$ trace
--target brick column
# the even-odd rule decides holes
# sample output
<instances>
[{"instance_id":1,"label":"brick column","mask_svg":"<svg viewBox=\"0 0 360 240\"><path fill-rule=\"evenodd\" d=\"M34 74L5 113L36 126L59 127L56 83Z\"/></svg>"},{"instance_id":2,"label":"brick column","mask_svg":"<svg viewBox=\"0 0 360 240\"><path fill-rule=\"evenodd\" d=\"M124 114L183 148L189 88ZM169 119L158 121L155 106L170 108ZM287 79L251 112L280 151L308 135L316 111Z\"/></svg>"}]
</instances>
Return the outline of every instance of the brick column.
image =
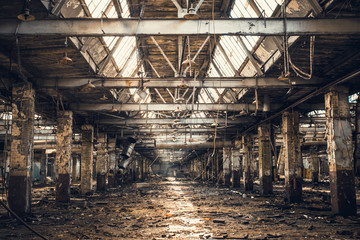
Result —
<instances>
[{"instance_id":1,"label":"brick column","mask_svg":"<svg viewBox=\"0 0 360 240\"><path fill-rule=\"evenodd\" d=\"M285 163L285 182L286 196L289 202L298 202L302 201L302 164L300 143L299 134L299 117L298 112L292 112L288 111L288 112L283 113L282 119L283 123L283 151Z\"/></svg>"},{"instance_id":2,"label":"brick column","mask_svg":"<svg viewBox=\"0 0 360 240\"><path fill-rule=\"evenodd\" d=\"M271 194L273 193L272 180L272 157L271 153L270 124L268 123L262 125L258 127L259 149L259 169L260 187L260 191L262 195L266 195Z\"/></svg>"},{"instance_id":3,"label":"brick column","mask_svg":"<svg viewBox=\"0 0 360 240\"><path fill-rule=\"evenodd\" d=\"M100 133L98 134L97 143L98 141L97 150L96 173L97 184L96 187L97 191L102 191L106 190L107 163L106 160L107 137L106 133Z\"/></svg>"},{"instance_id":4,"label":"brick column","mask_svg":"<svg viewBox=\"0 0 360 240\"><path fill-rule=\"evenodd\" d=\"M70 111L59 111L57 115L56 146L55 172L55 178L56 188L55 201L60 202L69 202L70 198L70 171L71 155L72 151L71 147L72 139L72 127L73 113Z\"/></svg>"},{"instance_id":5,"label":"brick column","mask_svg":"<svg viewBox=\"0 0 360 240\"><path fill-rule=\"evenodd\" d=\"M352 142L352 131L350 123L350 116L348 98L348 89L340 86L337 86L329 90L329 92L325 94L325 101L327 137L327 147L329 165L330 183L332 209L334 213L345 215L356 215L356 198L355 189L354 168Z\"/></svg>"},{"instance_id":6,"label":"brick column","mask_svg":"<svg viewBox=\"0 0 360 240\"><path fill-rule=\"evenodd\" d=\"M13 211L19 215L29 214L31 211L31 164L33 152L34 122L34 115L35 111L34 104L34 98L35 92L30 83L27 84L17 85L13 87L12 94L13 98L12 111L11 142L10 169L9 175L8 198L9 206Z\"/></svg>"},{"instance_id":7,"label":"brick column","mask_svg":"<svg viewBox=\"0 0 360 240\"><path fill-rule=\"evenodd\" d=\"M82 128L82 132L81 141L82 142L81 149L81 193L84 194L88 193L92 191L92 186L93 164L93 143L94 129L92 125L84 125L80 128Z\"/></svg>"},{"instance_id":8,"label":"brick column","mask_svg":"<svg viewBox=\"0 0 360 240\"><path fill-rule=\"evenodd\" d=\"M251 171L251 152L252 146L251 137L247 135L246 136L242 136L243 159L243 178L244 190L247 191L252 191L253 189L253 177Z\"/></svg>"}]
</instances>

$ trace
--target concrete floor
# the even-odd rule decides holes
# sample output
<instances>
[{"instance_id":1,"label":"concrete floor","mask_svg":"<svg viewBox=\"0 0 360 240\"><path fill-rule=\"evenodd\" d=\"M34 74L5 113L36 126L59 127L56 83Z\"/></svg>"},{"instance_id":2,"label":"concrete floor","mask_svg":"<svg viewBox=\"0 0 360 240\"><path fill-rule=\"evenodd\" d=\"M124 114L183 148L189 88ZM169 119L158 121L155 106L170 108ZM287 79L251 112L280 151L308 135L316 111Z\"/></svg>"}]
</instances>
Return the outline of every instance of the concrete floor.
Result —
<instances>
[{"instance_id":1,"label":"concrete floor","mask_svg":"<svg viewBox=\"0 0 360 240\"><path fill-rule=\"evenodd\" d=\"M304 202L300 204L288 204L284 201L283 194L284 190L282 184L274 186L275 194L270 197L262 197L256 192L243 194L240 189L232 189L184 179L166 178L160 178L142 183L137 183L84 197L74 193L70 204L55 204L52 187L34 189L33 215L25 219L29 225L50 239L224 239L360 239L360 215L352 217L335 216L331 214L329 192L327 183L323 183L315 187L305 183L304 190ZM38 239L35 235L11 217L6 214L4 209L0 209L0 239Z\"/></svg>"}]
</instances>

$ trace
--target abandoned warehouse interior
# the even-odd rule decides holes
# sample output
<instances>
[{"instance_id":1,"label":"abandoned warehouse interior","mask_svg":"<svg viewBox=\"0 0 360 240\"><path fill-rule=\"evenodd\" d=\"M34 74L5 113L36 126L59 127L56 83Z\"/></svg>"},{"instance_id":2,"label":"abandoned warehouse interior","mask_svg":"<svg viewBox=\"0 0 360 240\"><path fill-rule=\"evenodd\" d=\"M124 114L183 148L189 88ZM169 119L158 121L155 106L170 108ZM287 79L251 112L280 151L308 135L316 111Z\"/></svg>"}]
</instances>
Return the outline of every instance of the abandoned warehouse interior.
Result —
<instances>
[{"instance_id":1,"label":"abandoned warehouse interior","mask_svg":"<svg viewBox=\"0 0 360 240\"><path fill-rule=\"evenodd\" d=\"M360 0L57 0L2 0L0 15L0 200L0 239L306 239L345 239L360 238L360 105Z\"/></svg>"}]
</instances>

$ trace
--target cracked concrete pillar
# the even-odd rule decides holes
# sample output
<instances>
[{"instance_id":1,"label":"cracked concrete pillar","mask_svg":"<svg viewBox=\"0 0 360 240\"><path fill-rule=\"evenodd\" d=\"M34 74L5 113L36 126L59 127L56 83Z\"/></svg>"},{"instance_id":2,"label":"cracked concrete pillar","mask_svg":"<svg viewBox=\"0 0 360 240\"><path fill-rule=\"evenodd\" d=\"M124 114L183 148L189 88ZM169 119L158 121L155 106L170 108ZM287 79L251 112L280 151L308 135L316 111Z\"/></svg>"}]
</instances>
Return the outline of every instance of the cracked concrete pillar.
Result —
<instances>
[{"instance_id":1,"label":"cracked concrete pillar","mask_svg":"<svg viewBox=\"0 0 360 240\"><path fill-rule=\"evenodd\" d=\"M115 187L116 185L116 180L115 176L116 170L116 138L109 138L108 149L109 158L108 165L108 187Z\"/></svg>"},{"instance_id":2,"label":"cracked concrete pillar","mask_svg":"<svg viewBox=\"0 0 360 240\"><path fill-rule=\"evenodd\" d=\"M57 114L57 119L56 142L56 148L55 171L55 181L56 187L55 202L69 202L70 198L70 177L71 155L72 151L71 147L72 139L72 129L73 113L70 111L59 111Z\"/></svg>"},{"instance_id":3,"label":"cracked concrete pillar","mask_svg":"<svg viewBox=\"0 0 360 240\"><path fill-rule=\"evenodd\" d=\"M96 172L96 177L97 183L96 187L97 191L102 191L106 190L107 164L106 158L107 144L107 134L105 133L99 133L97 139L98 144L97 147L97 151Z\"/></svg>"},{"instance_id":4,"label":"cracked concrete pillar","mask_svg":"<svg viewBox=\"0 0 360 240\"><path fill-rule=\"evenodd\" d=\"M248 135L244 136L242 136L243 159L243 178L244 190L247 191L252 191L253 189L253 175L251 172L251 156L252 146L251 137Z\"/></svg>"},{"instance_id":5,"label":"cracked concrete pillar","mask_svg":"<svg viewBox=\"0 0 360 240\"><path fill-rule=\"evenodd\" d=\"M348 97L348 89L341 86L332 87L325 95L326 125L327 139L327 149L329 165L331 199L332 209L334 213L345 215L356 215L356 198L355 189L354 168L352 142L352 131L350 123L350 115Z\"/></svg>"},{"instance_id":6,"label":"cracked concrete pillar","mask_svg":"<svg viewBox=\"0 0 360 240\"><path fill-rule=\"evenodd\" d=\"M231 148L229 147L224 147L223 150L223 184L226 186L230 186L231 172Z\"/></svg>"},{"instance_id":7,"label":"cracked concrete pillar","mask_svg":"<svg viewBox=\"0 0 360 240\"><path fill-rule=\"evenodd\" d=\"M34 98L35 92L30 83L24 84L13 86L12 94L13 98L12 109L11 143L10 166L8 192L8 198L9 206L13 211L19 215L29 214L31 211L31 164L33 152L34 122L34 116L35 112L34 103Z\"/></svg>"},{"instance_id":8,"label":"cracked concrete pillar","mask_svg":"<svg viewBox=\"0 0 360 240\"><path fill-rule=\"evenodd\" d=\"M259 155L259 169L260 187L260 191L262 195L266 195L271 194L273 193L272 178L272 165L271 144L270 133L271 128L270 123L265 123L267 124L263 124L258 127L258 133Z\"/></svg>"},{"instance_id":9,"label":"cracked concrete pillar","mask_svg":"<svg viewBox=\"0 0 360 240\"><path fill-rule=\"evenodd\" d=\"M299 135L299 116L298 112L294 111L288 111L283 113L282 119L283 129L283 151L285 163L285 184L286 196L289 202L302 202L302 166L301 151Z\"/></svg>"},{"instance_id":10,"label":"cracked concrete pillar","mask_svg":"<svg viewBox=\"0 0 360 240\"><path fill-rule=\"evenodd\" d=\"M82 132L81 139L81 193L84 194L90 193L92 190L92 186L93 164L93 145L94 129L92 125L83 125L81 128Z\"/></svg>"},{"instance_id":11,"label":"cracked concrete pillar","mask_svg":"<svg viewBox=\"0 0 360 240\"><path fill-rule=\"evenodd\" d=\"M240 160L241 162L240 150L240 142L239 144L235 144L236 146L236 148L232 148L231 151L231 161L232 165L231 167L232 183L232 187L240 187L240 171L241 167ZM237 148L238 146L239 148Z\"/></svg>"}]
</instances>

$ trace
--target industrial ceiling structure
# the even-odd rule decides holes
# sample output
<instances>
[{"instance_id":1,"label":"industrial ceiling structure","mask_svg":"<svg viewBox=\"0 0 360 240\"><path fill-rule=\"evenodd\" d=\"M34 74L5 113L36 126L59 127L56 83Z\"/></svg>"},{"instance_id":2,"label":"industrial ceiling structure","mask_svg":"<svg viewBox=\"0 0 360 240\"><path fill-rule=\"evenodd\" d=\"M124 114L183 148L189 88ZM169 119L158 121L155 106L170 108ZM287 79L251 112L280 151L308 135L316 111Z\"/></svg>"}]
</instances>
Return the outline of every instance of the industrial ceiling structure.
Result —
<instances>
[{"instance_id":1,"label":"industrial ceiling structure","mask_svg":"<svg viewBox=\"0 0 360 240\"><path fill-rule=\"evenodd\" d=\"M350 86L350 95L360 91L359 79L360 61L360 1L312 0L161 0L157 1L121 0L16 0L1 2L2 10L0 14L0 61L1 77L0 92L4 108L2 118L2 140L7 133L6 120L11 119L11 87L18 82L31 82L36 90L36 110L35 149L50 148L55 145L56 110L70 110L74 112L74 145L82 123L94 125L97 133L104 132L125 143L128 136L136 139L135 151L152 160L167 161L186 161L209 149L229 146L245 132L255 131L258 124L270 120L274 126L279 125L282 111L292 109L300 110L302 123L308 123L317 118L321 120L321 112L324 108L323 92L329 87L340 83Z\"/></svg>"}]
</instances>

